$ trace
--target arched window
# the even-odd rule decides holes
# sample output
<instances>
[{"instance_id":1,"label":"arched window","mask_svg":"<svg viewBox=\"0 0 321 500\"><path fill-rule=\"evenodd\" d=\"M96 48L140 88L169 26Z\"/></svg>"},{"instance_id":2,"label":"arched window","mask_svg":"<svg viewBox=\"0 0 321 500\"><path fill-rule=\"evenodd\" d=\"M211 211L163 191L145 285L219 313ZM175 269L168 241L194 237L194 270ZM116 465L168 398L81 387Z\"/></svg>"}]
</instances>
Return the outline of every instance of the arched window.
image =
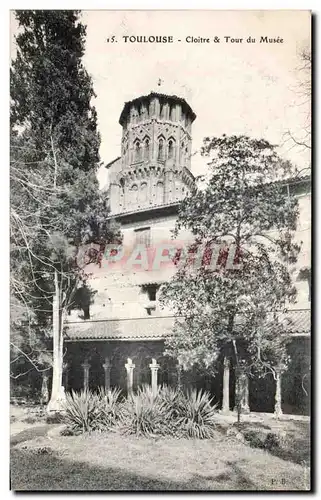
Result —
<instances>
[{"instance_id":1,"label":"arched window","mask_svg":"<svg viewBox=\"0 0 321 500\"><path fill-rule=\"evenodd\" d=\"M149 159L150 153L150 142L148 138L146 138L144 144L144 157L145 159Z\"/></svg>"},{"instance_id":2,"label":"arched window","mask_svg":"<svg viewBox=\"0 0 321 500\"><path fill-rule=\"evenodd\" d=\"M162 138L159 139L158 148L158 158L159 160L163 160L164 158L164 142Z\"/></svg>"},{"instance_id":3,"label":"arched window","mask_svg":"<svg viewBox=\"0 0 321 500\"><path fill-rule=\"evenodd\" d=\"M168 143L168 157L169 159L174 157L174 142L171 138Z\"/></svg>"},{"instance_id":4,"label":"arched window","mask_svg":"<svg viewBox=\"0 0 321 500\"><path fill-rule=\"evenodd\" d=\"M138 187L135 183L131 188L131 200L133 204L137 204L138 200Z\"/></svg>"},{"instance_id":5,"label":"arched window","mask_svg":"<svg viewBox=\"0 0 321 500\"><path fill-rule=\"evenodd\" d=\"M140 187L140 195L139 197L141 202L143 203L147 201L147 183L145 182L143 182Z\"/></svg>"},{"instance_id":6,"label":"arched window","mask_svg":"<svg viewBox=\"0 0 321 500\"><path fill-rule=\"evenodd\" d=\"M125 182L123 178L121 178L120 181L121 195L124 195L125 189Z\"/></svg>"},{"instance_id":7,"label":"arched window","mask_svg":"<svg viewBox=\"0 0 321 500\"><path fill-rule=\"evenodd\" d=\"M186 147L185 150L185 156L184 157L185 163L187 163L188 157L188 147Z\"/></svg>"},{"instance_id":8,"label":"arched window","mask_svg":"<svg viewBox=\"0 0 321 500\"><path fill-rule=\"evenodd\" d=\"M159 204L163 204L164 202L164 186L162 182L160 181L158 181L156 187L156 203Z\"/></svg>"},{"instance_id":9,"label":"arched window","mask_svg":"<svg viewBox=\"0 0 321 500\"><path fill-rule=\"evenodd\" d=\"M139 161L141 158L141 152L140 143L141 142L137 141L135 143L134 150L135 148L134 161Z\"/></svg>"}]
</instances>

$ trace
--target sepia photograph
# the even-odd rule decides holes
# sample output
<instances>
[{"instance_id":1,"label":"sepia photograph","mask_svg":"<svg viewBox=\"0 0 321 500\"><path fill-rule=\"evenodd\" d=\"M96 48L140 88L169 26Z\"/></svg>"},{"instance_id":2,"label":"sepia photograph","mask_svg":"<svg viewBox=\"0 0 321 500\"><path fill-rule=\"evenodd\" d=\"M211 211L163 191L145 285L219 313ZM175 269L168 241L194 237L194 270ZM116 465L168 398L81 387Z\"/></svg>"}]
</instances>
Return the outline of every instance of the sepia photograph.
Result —
<instances>
[{"instance_id":1,"label":"sepia photograph","mask_svg":"<svg viewBox=\"0 0 321 500\"><path fill-rule=\"evenodd\" d=\"M78 491L176 492L311 491L311 443L310 434L311 394L311 187L312 13L307 10L52 10L10 10L10 489L15 492Z\"/></svg>"}]
</instances>

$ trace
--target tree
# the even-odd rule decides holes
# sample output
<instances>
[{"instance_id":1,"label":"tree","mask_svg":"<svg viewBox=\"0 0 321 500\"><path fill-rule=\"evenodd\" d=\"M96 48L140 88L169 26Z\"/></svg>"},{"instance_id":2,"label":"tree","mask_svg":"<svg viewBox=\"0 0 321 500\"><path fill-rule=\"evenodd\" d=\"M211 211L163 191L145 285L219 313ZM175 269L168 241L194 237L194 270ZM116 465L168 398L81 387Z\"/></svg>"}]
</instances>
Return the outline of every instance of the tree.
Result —
<instances>
[{"instance_id":1,"label":"tree","mask_svg":"<svg viewBox=\"0 0 321 500\"><path fill-rule=\"evenodd\" d=\"M38 325L51 327L53 348L53 371L50 409L59 409L59 402L63 397L62 386L63 336L65 315L71 307L77 290L88 278L77 263L76 255L80 248L93 242L103 245L120 236L117 228L109 222L106 194L99 192L96 174L99 163L100 136L97 131L97 115L91 100L95 97L91 80L82 63L82 57L84 53L86 28L79 20L79 11L17 11L16 15L19 25L19 33L16 37L17 55L11 70L11 189L12 293L25 308L27 315L32 312Z\"/></svg>"},{"instance_id":2,"label":"tree","mask_svg":"<svg viewBox=\"0 0 321 500\"><path fill-rule=\"evenodd\" d=\"M288 130L285 134L285 139L292 142L293 146L297 146L303 149L311 149L311 116L312 94L312 84L311 80L312 72L312 56L310 48L303 48L299 54L300 64L298 71L300 75L300 79L295 90L296 97L295 98L295 105L306 110L304 124L301 130L296 130L292 131Z\"/></svg>"},{"instance_id":3,"label":"tree","mask_svg":"<svg viewBox=\"0 0 321 500\"><path fill-rule=\"evenodd\" d=\"M224 135L220 138L205 138L201 154L207 158L211 174L208 184L198 188L182 202L174 233L176 237L183 228L191 233L193 242L185 259L177 257L178 269L172 280L163 287L161 301L172 308L177 317L172 337L166 341L166 353L176 358L183 369L187 370L194 366L214 374L222 360L226 370L229 359L234 363L238 376L236 396L239 410L242 406L240 394L244 391L244 374L256 373L263 377L269 371L276 379L278 371L285 369L288 359L286 349L286 325L279 319L279 313L295 296L290 267L294 264L300 249L292 240L298 214L297 200L287 194L284 180L293 174L293 167L279 158L273 146L263 139L258 140L243 136L228 137ZM235 257L230 254L233 245ZM192 265L196 258L198 265Z\"/></svg>"}]
</instances>

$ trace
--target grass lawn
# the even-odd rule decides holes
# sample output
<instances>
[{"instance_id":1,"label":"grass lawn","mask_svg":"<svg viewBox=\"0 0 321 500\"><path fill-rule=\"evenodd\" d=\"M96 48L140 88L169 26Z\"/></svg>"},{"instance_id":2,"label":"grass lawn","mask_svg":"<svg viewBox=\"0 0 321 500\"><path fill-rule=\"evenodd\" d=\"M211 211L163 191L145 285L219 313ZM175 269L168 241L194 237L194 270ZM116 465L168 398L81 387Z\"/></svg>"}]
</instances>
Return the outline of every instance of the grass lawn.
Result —
<instances>
[{"instance_id":1,"label":"grass lawn","mask_svg":"<svg viewBox=\"0 0 321 500\"><path fill-rule=\"evenodd\" d=\"M195 440L162 438L158 439L137 438L132 436L125 437L117 434L96 434L65 437L51 431L58 427L39 422L23 430L15 428L12 439L11 462L11 488L16 491L37 490L120 490L127 491L166 490L309 490L309 468L293 461L275 456L267 451L254 448L218 432L214 439L201 441Z\"/></svg>"}]
</instances>

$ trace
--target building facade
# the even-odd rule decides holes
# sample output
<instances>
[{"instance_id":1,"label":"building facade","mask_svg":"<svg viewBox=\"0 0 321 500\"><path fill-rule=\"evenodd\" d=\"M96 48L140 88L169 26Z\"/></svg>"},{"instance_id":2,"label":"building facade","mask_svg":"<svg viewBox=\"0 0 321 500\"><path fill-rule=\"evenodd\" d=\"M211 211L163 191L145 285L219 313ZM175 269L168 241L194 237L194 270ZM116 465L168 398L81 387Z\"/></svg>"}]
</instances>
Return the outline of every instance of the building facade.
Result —
<instances>
[{"instance_id":1,"label":"building facade","mask_svg":"<svg viewBox=\"0 0 321 500\"><path fill-rule=\"evenodd\" d=\"M123 237L122 249L109 260L103 259L101 265L89 265L86 271L92 275L89 281L91 295L88 304L79 311L72 311L68 318L65 344L67 348L64 381L66 389L75 389L119 386L125 391L134 389L144 383L177 384L181 374L174 362L163 355L165 337L171 333L174 321L171 311L159 308L158 297L160 286L171 277L175 270L165 249L172 243L171 232L174 227L179 203L196 186L191 168L192 125L196 115L186 101L178 97L153 92L126 103L121 113L119 122L122 128L121 156L107 165L109 176L109 191L111 215L120 225ZM299 301L295 311L291 311L291 327L289 332L293 337L293 345L297 344L307 352L301 367L294 366L287 376L293 385L293 374L298 374L298 386L303 373L308 372L310 317L308 271L303 271L310 268L310 190L308 177L301 177L289 184L287 188L295 191L300 200L300 219L297 237L304 243L298 266L298 277ZM252 411L272 411L276 383L271 379L263 381L249 381L249 406ZM220 404L222 392L222 372L213 379L194 374L185 375L184 382L209 389ZM287 396L286 388L289 384L284 380L284 410L290 412L307 412L298 407L297 401L302 400L302 388L298 390L293 402L290 390ZM230 377L231 393L230 408L234 406L234 372ZM190 239L190 234L182 233L179 238L186 244ZM148 246L148 254L144 256L139 252L140 245Z\"/></svg>"}]
</instances>

